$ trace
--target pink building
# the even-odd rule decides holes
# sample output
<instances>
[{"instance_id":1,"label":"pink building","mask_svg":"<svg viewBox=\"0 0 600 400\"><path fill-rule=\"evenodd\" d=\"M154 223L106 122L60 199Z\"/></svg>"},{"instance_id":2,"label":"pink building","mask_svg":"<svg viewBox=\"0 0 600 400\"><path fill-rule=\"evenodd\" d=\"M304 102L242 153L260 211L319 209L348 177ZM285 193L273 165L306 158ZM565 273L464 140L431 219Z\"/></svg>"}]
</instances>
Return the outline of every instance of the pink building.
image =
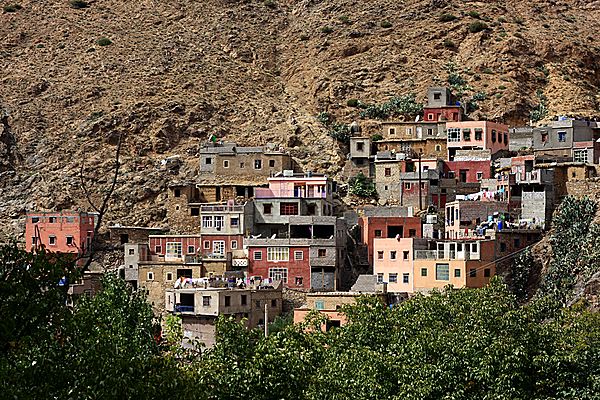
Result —
<instances>
[{"instance_id":1,"label":"pink building","mask_svg":"<svg viewBox=\"0 0 600 400\"><path fill-rule=\"evenodd\" d=\"M413 251L415 240L412 238L380 238L373 241L374 258L373 262L374 270L378 283L386 282L388 292L401 292L414 293L413 274L413 262L414 258Z\"/></svg>"},{"instance_id":2,"label":"pink building","mask_svg":"<svg viewBox=\"0 0 600 400\"><path fill-rule=\"evenodd\" d=\"M150 257L164 257L164 261L169 262L176 262L180 263L185 262L186 258L195 257L201 253L201 236L197 235L149 235L149 251Z\"/></svg>"},{"instance_id":3,"label":"pink building","mask_svg":"<svg viewBox=\"0 0 600 400\"><path fill-rule=\"evenodd\" d=\"M59 212L31 212L27 214L25 239L26 243L26 249L33 251L39 244L44 246L49 250L55 252L83 255L90 246L93 238L95 222L97 214L93 213L69 211L63 211Z\"/></svg>"},{"instance_id":4,"label":"pink building","mask_svg":"<svg viewBox=\"0 0 600 400\"><path fill-rule=\"evenodd\" d=\"M332 181L325 175L315 176L309 173L307 174L296 174L282 175L268 178L269 188L257 188L255 191L255 198L320 198L330 200L332 199Z\"/></svg>"},{"instance_id":5,"label":"pink building","mask_svg":"<svg viewBox=\"0 0 600 400\"><path fill-rule=\"evenodd\" d=\"M453 161L457 150L490 150L492 155L502 150L508 150L509 146L509 135L508 126L503 124L487 121L470 121L454 122L455 121L446 123L447 131L448 160Z\"/></svg>"}]
</instances>

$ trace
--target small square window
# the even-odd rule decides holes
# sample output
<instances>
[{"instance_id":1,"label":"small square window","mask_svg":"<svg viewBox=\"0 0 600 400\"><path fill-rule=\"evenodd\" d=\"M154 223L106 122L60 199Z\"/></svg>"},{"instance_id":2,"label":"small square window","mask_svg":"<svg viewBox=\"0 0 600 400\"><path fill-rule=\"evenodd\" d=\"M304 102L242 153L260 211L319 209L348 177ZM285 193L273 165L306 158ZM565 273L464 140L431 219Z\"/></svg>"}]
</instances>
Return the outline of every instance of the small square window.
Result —
<instances>
[{"instance_id":1,"label":"small square window","mask_svg":"<svg viewBox=\"0 0 600 400\"><path fill-rule=\"evenodd\" d=\"M326 249L318 249L318 256L319 258L326 257Z\"/></svg>"},{"instance_id":2,"label":"small square window","mask_svg":"<svg viewBox=\"0 0 600 400\"><path fill-rule=\"evenodd\" d=\"M49 223L55 223L57 222L57 218L55 217L49 217Z\"/></svg>"},{"instance_id":3,"label":"small square window","mask_svg":"<svg viewBox=\"0 0 600 400\"><path fill-rule=\"evenodd\" d=\"M253 256L254 254L254 260L262 260L262 251L254 251Z\"/></svg>"},{"instance_id":4,"label":"small square window","mask_svg":"<svg viewBox=\"0 0 600 400\"><path fill-rule=\"evenodd\" d=\"M294 251L294 259L297 260L303 260L303 254L305 254L301 251Z\"/></svg>"},{"instance_id":5,"label":"small square window","mask_svg":"<svg viewBox=\"0 0 600 400\"><path fill-rule=\"evenodd\" d=\"M49 245L56 245L56 236L49 236Z\"/></svg>"},{"instance_id":6,"label":"small square window","mask_svg":"<svg viewBox=\"0 0 600 400\"><path fill-rule=\"evenodd\" d=\"M131 248L130 250L129 248L128 254L131 255L135 255L135 249Z\"/></svg>"},{"instance_id":7,"label":"small square window","mask_svg":"<svg viewBox=\"0 0 600 400\"><path fill-rule=\"evenodd\" d=\"M375 233L375 237L382 237L382 230L375 230L374 235Z\"/></svg>"},{"instance_id":8,"label":"small square window","mask_svg":"<svg viewBox=\"0 0 600 400\"><path fill-rule=\"evenodd\" d=\"M166 275L166 280L168 281L172 281L173 279L173 274L172 272L168 272Z\"/></svg>"},{"instance_id":9,"label":"small square window","mask_svg":"<svg viewBox=\"0 0 600 400\"><path fill-rule=\"evenodd\" d=\"M382 260L384 259L384 252L382 251L378 251L377 254L377 259Z\"/></svg>"},{"instance_id":10,"label":"small square window","mask_svg":"<svg viewBox=\"0 0 600 400\"><path fill-rule=\"evenodd\" d=\"M224 306L226 307L230 307L231 305L231 296L225 296L224 299Z\"/></svg>"},{"instance_id":11,"label":"small square window","mask_svg":"<svg viewBox=\"0 0 600 400\"><path fill-rule=\"evenodd\" d=\"M416 237L416 229L409 229L409 237Z\"/></svg>"},{"instance_id":12,"label":"small square window","mask_svg":"<svg viewBox=\"0 0 600 400\"><path fill-rule=\"evenodd\" d=\"M384 170L384 174L386 177L390 177L391 175L391 168L385 168Z\"/></svg>"},{"instance_id":13,"label":"small square window","mask_svg":"<svg viewBox=\"0 0 600 400\"><path fill-rule=\"evenodd\" d=\"M210 249L210 241L204 241L203 244L203 248L206 249Z\"/></svg>"},{"instance_id":14,"label":"small square window","mask_svg":"<svg viewBox=\"0 0 600 400\"><path fill-rule=\"evenodd\" d=\"M255 160L254 163L254 170L255 168L257 170L262 169L262 160Z\"/></svg>"},{"instance_id":15,"label":"small square window","mask_svg":"<svg viewBox=\"0 0 600 400\"><path fill-rule=\"evenodd\" d=\"M486 268L485 270L484 268L484 277L490 277L491 275L491 270L490 268Z\"/></svg>"},{"instance_id":16,"label":"small square window","mask_svg":"<svg viewBox=\"0 0 600 400\"><path fill-rule=\"evenodd\" d=\"M395 251L391 251L390 254L390 258L391 260L395 260L397 257L397 252Z\"/></svg>"},{"instance_id":17,"label":"small square window","mask_svg":"<svg viewBox=\"0 0 600 400\"><path fill-rule=\"evenodd\" d=\"M382 283L383 281L384 274L382 273L378 273L377 276L377 283Z\"/></svg>"},{"instance_id":18,"label":"small square window","mask_svg":"<svg viewBox=\"0 0 600 400\"><path fill-rule=\"evenodd\" d=\"M406 190L410 190L411 188L411 183L409 182L405 182L404 185L404 189Z\"/></svg>"},{"instance_id":19,"label":"small square window","mask_svg":"<svg viewBox=\"0 0 600 400\"><path fill-rule=\"evenodd\" d=\"M274 168L275 166L275 160L269 160L269 166L270 168Z\"/></svg>"},{"instance_id":20,"label":"small square window","mask_svg":"<svg viewBox=\"0 0 600 400\"><path fill-rule=\"evenodd\" d=\"M154 273L152 272L148 272L147 275L147 280L149 281L153 281L154 279Z\"/></svg>"},{"instance_id":21,"label":"small square window","mask_svg":"<svg viewBox=\"0 0 600 400\"><path fill-rule=\"evenodd\" d=\"M406 250L404 251L403 252L403 260L408 260L409 258L409 252L410 251Z\"/></svg>"},{"instance_id":22,"label":"small square window","mask_svg":"<svg viewBox=\"0 0 600 400\"><path fill-rule=\"evenodd\" d=\"M237 240L232 240L231 243L231 249L236 249L238 248L238 244Z\"/></svg>"},{"instance_id":23,"label":"small square window","mask_svg":"<svg viewBox=\"0 0 600 400\"><path fill-rule=\"evenodd\" d=\"M421 275L422 277L426 277L428 275L427 268L421 268Z\"/></svg>"},{"instance_id":24,"label":"small square window","mask_svg":"<svg viewBox=\"0 0 600 400\"><path fill-rule=\"evenodd\" d=\"M74 241L73 236L67 236L66 239L66 243L68 246L72 246L74 243Z\"/></svg>"},{"instance_id":25,"label":"small square window","mask_svg":"<svg viewBox=\"0 0 600 400\"><path fill-rule=\"evenodd\" d=\"M211 302L211 296L203 296L202 299L202 304L205 308L206 307L210 306Z\"/></svg>"},{"instance_id":26,"label":"small square window","mask_svg":"<svg viewBox=\"0 0 600 400\"><path fill-rule=\"evenodd\" d=\"M459 269L454 269L454 277L456 278L460 278L461 276L461 270Z\"/></svg>"},{"instance_id":27,"label":"small square window","mask_svg":"<svg viewBox=\"0 0 600 400\"><path fill-rule=\"evenodd\" d=\"M191 210L191 216L199 216L200 214L200 208L196 207L191 207L190 212Z\"/></svg>"},{"instance_id":28,"label":"small square window","mask_svg":"<svg viewBox=\"0 0 600 400\"><path fill-rule=\"evenodd\" d=\"M390 273L389 276L389 283L397 283L398 279L398 274L396 273Z\"/></svg>"},{"instance_id":29,"label":"small square window","mask_svg":"<svg viewBox=\"0 0 600 400\"><path fill-rule=\"evenodd\" d=\"M469 270L469 277L474 278L477 276L477 270L473 268Z\"/></svg>"},{"instance_id":30,"label":"small square window","mask_svg":"<svg viewBox=\"0 0 600 400\"><path fill-rule=\"evenodd\" d=\"M298 286L303 286L303 277L295 277L295 285Z\"/></svg>"},{"instance_id":31,"label":"small square window","mask_svg":"<svg viewBox=\"0 0 600 400\"><path fill-rule=\"evenodd\" d=\"M566 142L566 138L567 134L565 131L559 131L558 134L558 141L561 142Z\"/></svg>"},{"instance_id":32,"label":"small square window","mask_svg":"<svg viewBox=\"0 0 600 400\"><path fill-rule=\"evenodd\" d=\"M230 219L230 223L231 227L238 227L239 225L239 218L235 217L233 217Z\"/></svg>"},{"instance_id":33,"label":"small square window","mask_svg":"<svg viewBox=\"0 0 600 400\"><path fill-rule=\"evenodd\" d=\"M174 197L179 198L181 195L181 190L179 189L175 189L174 192Z\"/></svg>"},{"instance_id":34,"label":"small square window","mask_svg":"<svg viewBox=\"0 0 600 400\"><path fill-rule=\"evenodd\" d=\"M229 168L230 162L229 164L229 160L223 160L223 167L225 168Z\"/></svg>"},{"instance_id":35,"label":"small square window","mask_svg":"<svg viewBox=\"0 0 600 400\"><path fill-rule=\"evenodd\" d=\"M162 252L162 246L158 245L156 246L155 247L155 253L157 254L161 254Z\"/></svg>"},{"instance_id":36,"label":"small square window","mask_svg":"<svg viewBox=\"0 0 600 400\"><path fill-rule=\"evenodd\" d=\"M277 307L277 301L276 299L272 299L271 302L271 307Z\"/></svg>"},{"instance_id":37,"label":"small square window","mask_svg":"<svg viewBox=\"0 0 600 400\"><path fill-rule=\"evenodd\" d=\"M247 295L241 295L241 305L247 305Z\"/></svg>"},{"instance_id":38,"label":"small square window","mask_svg":"<svg viewBox=\"0 0 600 400\"><path fill-rule=\"evenodd\" d=\"M211 165L212 163L212 158L209 157L205 159L205 164L207 165Z\"/></svg>"},{"instance_id":39,"label":"small square window","mask_svg":"<svg viewBox=\"0 0 600 400\"><path fill-rule=\"evenodd\" d=\"M403 273L403 282L404 284L408 284L409 282L409 273Z\"/></svg>"},{"instance_id":40,"label":"small square window","mask_svg":"<svg viewBox=\"0 0 600 400\"><path fill-rule=\"evenodd\" d=\"M263 210L264 214L272 214L272 204L263 204Z\"/></svg>"},{"instance_id":41,"label":"small square window","mask_svg":"<svg viewBox=\"0 0 600 400\"><path fill-rule=\"evenodd\" d=\"M195 252L195 246L191 245L189 245L188 248L188 254L194 254Z\"/></svg>"},{"instance_id":42,"label":"small square window","mask_svg":"<svg viewBox=\"0 0 600 400\"><path fill-rule=\"evenodd\" d=\"M239 167L240 169L244 169L245 168L245 164L244 162L240 162Z\"/></svg>"}]
</instances>

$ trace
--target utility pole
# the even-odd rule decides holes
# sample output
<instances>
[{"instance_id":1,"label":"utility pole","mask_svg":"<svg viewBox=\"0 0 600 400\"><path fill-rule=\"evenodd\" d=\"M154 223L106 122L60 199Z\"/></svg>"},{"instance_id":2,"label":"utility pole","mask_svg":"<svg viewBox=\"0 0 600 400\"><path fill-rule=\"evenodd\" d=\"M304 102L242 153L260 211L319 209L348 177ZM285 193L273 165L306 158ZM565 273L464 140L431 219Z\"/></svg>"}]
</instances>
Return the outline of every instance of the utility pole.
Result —
<instances>
[{"instance_id":1,"label":"utility pole","mask_svg":"<svg viewBox=\"0 0 600 400\"><path fill-rule=\"evenodd\" d=\"M264 310L264 334L266 338L268 335L268 305L267 301L265 301Z\"/></svg>"},{"instance_id":2,"label":"utility pole","mask_svg":"<svg viewBox=\"0 0 600 400\"><path fill-rule=\"evenodd\" d=\"M418 162L419 160L418 167L418 180L419 200L419 210L423 210L422 199L422 190L421 186L422 176L421 177L422 169L422 162L421 160L422 156L422 152L418 152Z\"/></svg>"}]
</instances>

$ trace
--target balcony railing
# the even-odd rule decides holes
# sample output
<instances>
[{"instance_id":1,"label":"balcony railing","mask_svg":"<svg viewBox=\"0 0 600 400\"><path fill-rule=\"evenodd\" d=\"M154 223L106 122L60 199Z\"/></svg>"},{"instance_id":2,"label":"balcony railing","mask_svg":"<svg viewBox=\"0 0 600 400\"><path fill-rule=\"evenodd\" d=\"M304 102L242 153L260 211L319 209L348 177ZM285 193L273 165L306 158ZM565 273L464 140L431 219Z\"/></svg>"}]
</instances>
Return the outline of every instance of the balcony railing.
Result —
<instances>
[{"instance_id":1,"label":"balcony railing","mask_svg":"<svg viewBox=\"0 0 600 400\"><path fill-rule=\"evenodd\" d=\"M196 308L192 305L176 305L174 309L175 309L175 312L190 313L194 313L195 309Z\"/></svg>"},{"instance_id":2,"label":"balcony railing","mask_svg":"<svg viewBox=\"0 0 600 400\"><path fill-rule=\"evenodd\" d=\"M203 212L243 212L245 206L241 205L202 205L200 208L202 213Z\"/></svg>"}]
</instances>

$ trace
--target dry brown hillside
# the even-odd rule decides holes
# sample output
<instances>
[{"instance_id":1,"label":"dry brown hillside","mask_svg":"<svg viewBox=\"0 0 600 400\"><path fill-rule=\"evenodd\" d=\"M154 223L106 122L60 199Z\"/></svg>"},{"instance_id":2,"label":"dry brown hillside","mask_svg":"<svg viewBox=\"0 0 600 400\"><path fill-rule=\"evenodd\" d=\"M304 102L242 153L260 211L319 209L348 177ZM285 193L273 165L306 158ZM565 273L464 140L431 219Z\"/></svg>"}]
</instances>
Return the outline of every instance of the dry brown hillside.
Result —
<instances>
[{"instance_id":1,"label":"dry brown hillside","mask_svg":"<svg viewBox=\"0 0 600 400\"><path fill-rule=\"evenodd\" d=\"M458 0L289 1L279 0L127 1L97 0L78 10L67 0L0 0L0 103L0 231L17 234L26 209L86 208L77 178L82 159L86 159L89 172L102 181L94 186L99 188L111 163L116 135L126 133L123 172L109 220L122 223L161 223L164 218L162 190L171 179L193 178L198 144L210 133L245 144L276 142L289 147L308 168L337 173L344 153L314 118L319 111L328 110L343 123L358 119L358 109L346 106L348 99L356 98L364 102L381 102L396 94L416 93L422 100L427 85L446 82L449 61L475 91L486 94L473 117L496 119L515 124L525 121L537 100L534 94L540 88L546 95L551 114L595 115L598 111L600 48L596 40L600 24L600 1L567 0L563 1L515 0L482 2ZM185 163L178 171L161 168L160 159L179 154ZM468 29L471 23L484 23L489 28L472 34Z\"/></svg>"}]
</instances>

